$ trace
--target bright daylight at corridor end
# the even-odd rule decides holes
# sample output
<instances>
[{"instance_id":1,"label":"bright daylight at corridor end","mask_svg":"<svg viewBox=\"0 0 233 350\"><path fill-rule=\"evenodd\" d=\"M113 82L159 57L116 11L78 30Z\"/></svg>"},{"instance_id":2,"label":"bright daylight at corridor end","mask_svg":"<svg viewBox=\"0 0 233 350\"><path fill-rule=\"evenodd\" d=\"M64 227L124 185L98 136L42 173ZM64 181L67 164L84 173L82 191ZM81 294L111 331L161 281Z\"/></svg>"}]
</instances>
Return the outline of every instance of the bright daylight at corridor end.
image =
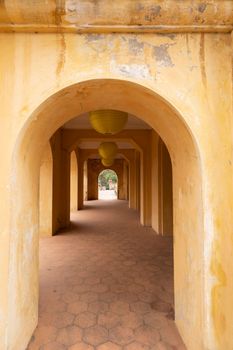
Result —
<instances>
[{"instance_id":1,"label":"bright daylight at corridor end","mask_svg":"<svg viewBox=\"0 0 233 350\"><path fill-rule=\"evenodd\" d=\"M0 350L233 350L233 79L233 0L227 0L24 0L1 0L0 5L0 82L1 108L0 149L1 155L0 196Z\"/></svg>"}]
</instances>

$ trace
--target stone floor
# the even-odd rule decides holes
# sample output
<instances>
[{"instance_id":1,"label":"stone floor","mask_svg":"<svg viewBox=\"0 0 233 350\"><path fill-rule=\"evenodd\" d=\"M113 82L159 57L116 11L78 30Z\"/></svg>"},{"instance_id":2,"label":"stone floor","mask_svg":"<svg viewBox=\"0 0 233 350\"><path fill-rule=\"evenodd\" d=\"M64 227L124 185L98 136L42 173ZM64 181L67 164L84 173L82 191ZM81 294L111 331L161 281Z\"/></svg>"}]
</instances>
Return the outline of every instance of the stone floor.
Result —
<instances>
[{"instance_id":1,"label":"stone floor","mask_svg":"<svg viewBox=\"0 0 233 350\"><path fill-rule=\"evenodd\" d=\"M127 203L123 201L93 201L86 204L86 209L72 215L72 226L70 230L65 231L54 237L41 239L40 248L40 291L39 322L27 350L61 350L66 349L75 350L186 350L173 321L173 296L172 243L170 238L157 237L151 228L140 227L137 212L127 209Z\"/></svg>"}]
</instances>

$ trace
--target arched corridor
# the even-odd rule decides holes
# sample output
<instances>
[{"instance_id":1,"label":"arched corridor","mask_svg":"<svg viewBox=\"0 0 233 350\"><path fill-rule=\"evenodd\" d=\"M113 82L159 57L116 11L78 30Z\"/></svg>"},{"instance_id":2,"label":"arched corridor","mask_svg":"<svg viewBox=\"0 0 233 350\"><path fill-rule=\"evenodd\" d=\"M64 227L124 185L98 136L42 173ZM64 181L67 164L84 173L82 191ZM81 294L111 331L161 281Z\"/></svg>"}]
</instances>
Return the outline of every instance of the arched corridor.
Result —
<instances>
[{"instance_id":1,"label":"arched corridor","mask_svg":"<svg viewBox=\"0 0 233 350\"><path fill-rule=\"evenodd\" d=\"M72 326L79 327L75 306L69 306L77 302L83 312L90 312L84 322L99 322L93 309L88 310L90 303L103 302L107 309L112 310L111 303L124 301L117 314L125 307L131 316L135 302L145 306L149 313L169 305L166 320L170 325L168 336L143 317L143 326L153 327L152 341L167 341L166 350L177 347L172 316L187 350L233 350L233 266L232 262L233 250L233 163L232 140L233 131L232 86L233 0L187 0L184 6L182 1L120 0L116 2L83 0L41 1L2 0L0 4L0 69L3 74L0 80L1 110L0 146L1 160L0 187L0 350L26 350L33 333L31 347L36 348L40 338L45 337L51 344L40 344L39 350L66 348L69 337L75 337ZM98 180L101 164L116 171L118 178L118 201L102 203L98 199ZM137 327L128 331L131 343L137 341L146 349L153 350L164 345L146 344L151 328L139 336ZM106 350L106 341L115 341L116 347L136 347L121 344L111 333L118 326L102 331L104 339L101 345L89 345L96 350ZM135 287L136 301L118 300L119 296L128 293L131 283ZM116 301L99 300L106 290L118 295ZM89 331L78 328L79 340L88 343L87 334L94 325L90 325ZM170 309L172 285L174 279L174 312ZM154 294L152 299L142 300L141 294L146 292ZM97 295L97 300L85 301L90 292ZM38 305L40 301L39 331L34 332L38 324ZM39 264L41 264L41 289L39 290ZM117 290L119 283L128 291ZM175 268L172 274L171 254ZM63 300L63 293L72 300ZM176 341L171 343L171 333ZM109 283L101 290L110 276ZM119 331L119 338L126 336ZM144 279L139 283L140 273Z\"/></svg>"},{"instance_id":2,"label":"arched corridor","mask_svg":"<svg viewBox=\"0 0 233 350\"><path fill-rule=\"evenodd\" d=\"M37 228L36 224L38 209L37 190L34 185L38 180L37 173L44 144L50 139L53 156L53 197L54 201L53 212L53 233L70 226L70 153L79 146L80 140L96 142L99 138L99 134L94 130L88 129L72 130L61 127L76 116L79 121L82 117L81 108L73 94L77 95L82 101L82 112L86 113L88 109L109 109L109 101L113 101L111 108L130 111L130 115L140 118L143 123L147 123L149 129L124 129L110 139L118 142L129 140L140 155L139 160L135 153L129 164L129 203L131 208L137 208L137 197L134 190L140 188L140 223L145 226L151 227L153 215L157 215L156 204L152 202L151 194L155 183L157 158L154 153L158 152L158 143L161 137L166 143L173 161L173 169L174 211L176 218L174 226L175 242L174 250L175 308L175 320L181 334L187 346L196 346L189 337L191 327L195 333L203 332L202 323L203 314L198 311L203 302L203 297L200 293L203 281L201 272L203 268L202 262L203 256L201 235L202 219L202 197L201 188L193 185L202 181L200 172L198 150L197 145L190 130L186 125L182 116L174 107L155 92L143 86L128 81L114 80L102 80L86 81L69 86L63 91L59 91L46 100L42 104L31 116L31 122L20 132L19 143L14 152L14 170L17 175L12 187L17 193L19 207L12 217L12 227L16 234L12 253L17 255L18 260L12 260L13 266L10 270L14 277L10 278L15 287L10 286L12 293L16 293L19 284L23 286L25 294L16 295L19 300L31 300L31 307L27 306L27 314L23 310L19 301L16 305L11 299L9 306L14 316L18 312L18 327L11 330L16 333L28 321L25 333L25 343L28 335L32 333L37 323L37 302L38 298L37 279L38 263L34 258L38 253ZM84 180L84 163L87 159L87 153L93 153L93 149L79 148L77 153L78 170L78 209L83 209ZM24 248L28 253L22 261L17 254L17 245L21 245L19 232L23 235ZM32 228L31 236L35 238L27 241L24 231L28 226ZM29 200L31 204L29 216L24 216L25 206ZM139 177L140 185L134 175L137 162L140 169ZM95 166L95 159L90 159L86 168ZM172 130L176 128L182 136L178 139ZM48 129L47 118L50 118L52 128ZM109 140L109 135L102 135L101 140ZM123 168L122 159L116 159L115 163L119 162ZM195 259L195 266L190 258L190 253ZM198 222L196 218L197 209L200 214ZM83 99L82 94L83 88L87 93ZM92 171L95 180L97 175ZM201 343L203 338L197 338ZM20 219L20 226L16 225ZM33 282L34 289L30 289ZM116 98L111 100L113 94ZM34 119L37 114L35 125ZM32 188L28 183L33 184ZM88 183L90 178L88 173Z\"/></svg>"},{"instance_id":3,"label":"arched corridor","mask_svg":"<svg viewBox=\"0 0 233 350\"><path fill-rule=\"evenodd\" d=\"M150 350L185 349L174 323L173 280L173 257L172 238L159 236L150 228L142 227L139 222L138 214L135 210L127 209L127 201L92 201L85 203L85 210L73 213L72 218L72 228L61 232L58 236L42 239L40 253L40 289L39 322L28 349L85 350L139 350L143 349Z\"/></svg>"}]
</instances>

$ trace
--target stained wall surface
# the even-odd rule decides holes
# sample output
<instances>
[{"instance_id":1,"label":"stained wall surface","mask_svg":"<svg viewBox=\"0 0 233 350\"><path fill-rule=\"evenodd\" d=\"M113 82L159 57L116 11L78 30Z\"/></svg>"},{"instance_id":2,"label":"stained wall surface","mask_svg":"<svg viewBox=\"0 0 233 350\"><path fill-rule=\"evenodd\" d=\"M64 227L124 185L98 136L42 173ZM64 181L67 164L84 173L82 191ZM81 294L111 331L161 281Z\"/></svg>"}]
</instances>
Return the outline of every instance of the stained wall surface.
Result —
<instances>
[{"instance_id":1,"label":"stained wall surface","mask_svg":"<svg viewBox=\"0 0 233 350\"><path fill-rule=\"evenodd\" d=\"M67 32L79 33L99 30L105 26L104 31L131 31L136 30L141 26L141 32L146 31L159 31L167 32L169 29L178 32L188 28L194 31L202 30L207 31L216 30L227 31L232 27L233 15L233 5L231 0L214 0L210 1L196 0L195 2L191 0L184 0L181 2L170 0L162 0L157 3L152 0L142 1L144 0L118 0L117 3L110 3L106 0L101 0L95 4L90 0L85 1L79 0L73 1L67 0L57 3L51 0L43 0L34 3L24 2L20 0L3 0L0 5L0 30L12 32L32 31L47 32L56 32L60 30Z\"/></svg>"},{"instance_id":2,"label":"stained wall surface","mask_svg":"<svg viewBox=\"0 0 233 350\"><path fill-rule=\"evenodd\" d=\"M158 182L158 198L159 210L158 214L159 228L159 232L163 235L173 235L173 201L172 196L173 198L172 189L172 168L171 161L168 150L163 142L159 139L159 148L158 161L159 165Z\"/></svg>"},{"instance_id":3,"label":"stained wall surface","mask_svg":"<svg viewBox=\"0 0 233 350\"><path fill-rule=\"evenodd\" d=\"M77 209L78 191L77 186L78 188L78 173L77 160L75 152L73 151L70 156L71 157L70 166L70 210L72 211L76 211Z\"/></svg>"},{"instance_id":4,"label":"stained wall surface","mask_svg":"<svg viewBox=\"0 0 233 350\"><path fill-rule=\"evenodd\" d=\"M39 201L39 230L40 236L52 236L52 205L53 201L52 196L53 195L52 191L53 169L53 162L51 149L49 141L45 148L43 153L42 160L40 166Z\"/></svg>"}]
</instances>

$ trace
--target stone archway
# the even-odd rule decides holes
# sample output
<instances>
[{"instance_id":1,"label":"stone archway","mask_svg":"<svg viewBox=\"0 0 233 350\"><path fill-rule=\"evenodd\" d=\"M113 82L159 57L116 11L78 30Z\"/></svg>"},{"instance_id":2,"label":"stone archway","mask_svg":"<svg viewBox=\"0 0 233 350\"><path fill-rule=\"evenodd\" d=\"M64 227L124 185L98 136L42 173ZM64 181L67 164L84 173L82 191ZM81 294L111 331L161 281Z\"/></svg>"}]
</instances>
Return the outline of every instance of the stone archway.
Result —
<instances>
[{"instance_id":1,"label":"stone archway","mask_svg":"<svg viewBox=\"0 0 233 350\"><path fill-rule=\"evenodd\" d=\"M168 147L173 165L174 207L174 228L175 244L174 248L175 286L175 303L176 323L185 342L189 349L202 349L204 337L203 314L204 306L203 287L203 267L204 263L203 248L203 207L201 187L202 178L199 155L195 139L184 120L171 104L153 91L140 85L128 81L114 80L107 79L86 81L68 87L55 93L41 104L28 119L18 137L14 152L12 170L15 175L15 180L12 186L12 194L16 199L12 207L12 224L11 228L15 238L11 242L11 253L10 270L8 290L10 291L9 300L9 326L8 330L9 348L13 348L20 338L22 344L26 344L37 323L38 281L38 191L39 167L42 149L53 133L65 122L84 111L87 112L93 109L103 109L112 108L126 111L135 115L147 122L161 137ZM26 216L25 208L31 203ZM179 138L175 137L179 132Z\"/></svg>"},{"instance_id":2,"label":"stone archway","mask_svg":"<svg viewBox=\"0 0 233 350\"><path fill-rule=\"evenodd\" d=\"M98 175L98 199L118 199L118 176L116 171L112 169L107 168L102 170L101 170ZM114 183L110 178L111 182L111 184L108 180L105 175L106 173L106 176L108 172L112 177L114 175L115 179ZM102 176L105 181L105 183L101 183L101 174ZM104 186L106 188L101 188ZM105 192L107 191L111 191L111 192ZM109 193L109 195L104 195L107 194L108 194Z\"/></svg>"}]
</instances>

